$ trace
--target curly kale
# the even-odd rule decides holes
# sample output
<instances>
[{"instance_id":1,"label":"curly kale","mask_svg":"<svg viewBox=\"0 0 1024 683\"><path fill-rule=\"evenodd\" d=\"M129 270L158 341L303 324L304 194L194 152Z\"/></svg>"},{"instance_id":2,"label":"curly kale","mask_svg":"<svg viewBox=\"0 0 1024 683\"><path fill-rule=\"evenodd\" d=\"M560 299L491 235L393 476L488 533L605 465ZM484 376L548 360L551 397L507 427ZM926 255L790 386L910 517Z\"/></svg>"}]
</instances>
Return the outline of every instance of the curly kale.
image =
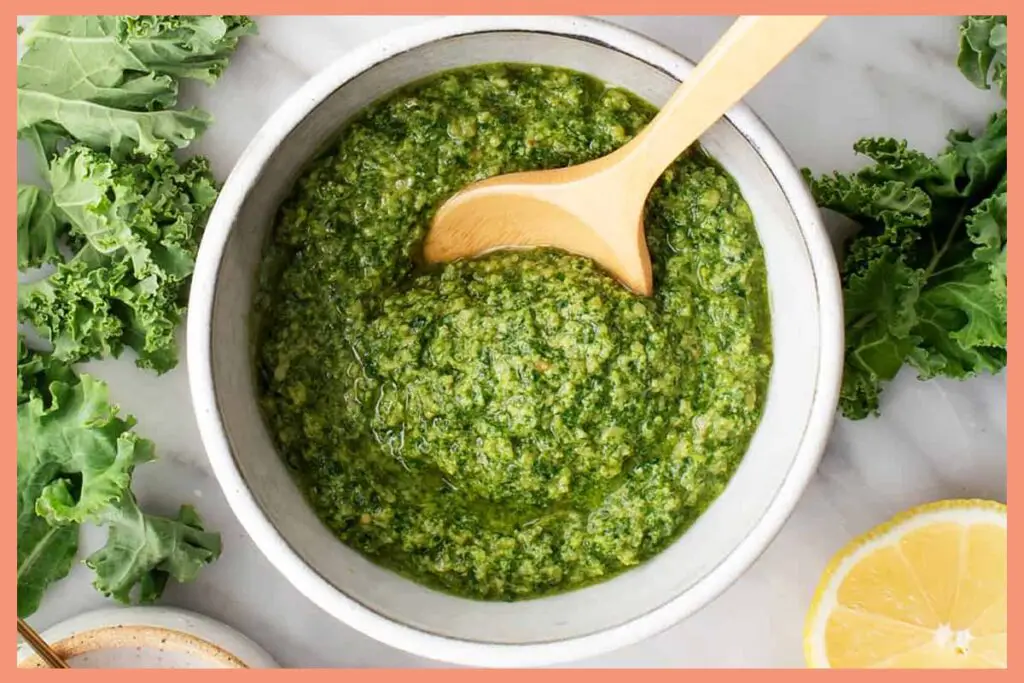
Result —
<instances>
[{"instance_id":1,"label":"curly kale","mask_svg":"<svg viewBox=\"0 0 1024 683\"><path fill-rule=\"evenodd\" d=\"M889 138L861 139L853 148L874 163L855 173L816 177L806 174L818 204L853 219L863 228L848 245L842 265L847 349L840 408L847 417L859 419L878 412L880 391L905 364L915 368L922 380L938 376L965 378L981 372L997 372L1006 365L1007 318L1006 307L1006 218L1007 118L1005 108L992 116L982 132L951 131L946 149L934 158L908 148L906 143ZM1006 17L967 17L961 27L959 68L977 87L988 88L994 83L1006 94Z\"/></svg>"}]
</instances>

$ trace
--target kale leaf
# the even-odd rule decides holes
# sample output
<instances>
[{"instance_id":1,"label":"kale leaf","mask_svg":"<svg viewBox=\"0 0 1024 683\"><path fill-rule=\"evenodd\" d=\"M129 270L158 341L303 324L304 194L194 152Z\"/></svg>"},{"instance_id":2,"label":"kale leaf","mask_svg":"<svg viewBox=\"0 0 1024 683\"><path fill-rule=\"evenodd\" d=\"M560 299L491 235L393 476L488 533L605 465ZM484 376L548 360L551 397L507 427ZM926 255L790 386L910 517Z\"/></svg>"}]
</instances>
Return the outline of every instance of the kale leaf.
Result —
<instances>
[{"instance_id":1,"label":"kale leaf","mask_svg":"<svg viewBox=\"0 0 1024 683\"><path fill-rule=\"evenodd\" d=\"M1003 96L1006 97L1007 51L1007 16L973 15L965 18L960 30L960 46L957 64L963 74L978 88L989 89L993 83L997 86Z\"/></svg>"},{"instance_id":2,"label":"kale leaf","mask_svg":"<svg viewBox=\"0 0 1024 683\"><path fill-rule=\"evenodd\" d=\"M29 402L35 400L49 402L49 385L54 384L69 386L78 380L68 366L53 362L49 356L36 353L28 349L23 340L19 338L18 361L18 455L17 478L18 497L17 508L17 557L18 561L17 584L18 616L24 618L37 610L45 592L51 584L65 577L70 572L78 547L79 527L77 523L52 524L36 513L36 502L43 490L51 481L54 473L51 468L42 466L25 451L20 431L23 411L27 411Z\"/></svg>"},{"instance_id":3,"label":"kale leaf","mask_svg":"<svg viewBox=\"0 0 1024 683\"><path fill-rule=\"evenodd\" d=\"M87 146L76 144L67 148L51 165L52 202L68 226L69 236L81 245L77 253L45 279L19 285L19 316L53 344L55 357L67 362L119 354L126 345L138 353L137 365L163 373L178 363L174 334L184 309L183 301L205 219L218 194L206 160L197 157L180 164L168 153L152 157L139 156L119 163Z\"/></svg>"},{"instance_id":4,"label":"kale leaf","mask_svg":"<svg viewBox=\"0 0 1024 683\"><path fill-rule=\"evenodd\" d=\"M982 132L951 131L945 149L934 158L908 148L907 143L889 138L862 138L853 149L873 162L855 173L816 177L804 171L818 204L860 223L861 231L849 242L842 264L846 334L846 358L840 406L845 415L856 420L878 412L882 385L893 378L904 365L914 366L922 380L938 376L964 378L983 372L997 372L1006 365L1006 217L1007 120L1005 108L992 116ZM990 69L996 82L1005 87L1005 17L967 17L961 29L960 67L971 81L986 88Z\"/></svg>"},{"instance_id":5,"label":"kale leaf","mask_svg":"<svg viewBox=\"0 0 1024 683\"><path fill-rule=\"evenodd\" d=\"M184 582L194 580L202 566L215 560L220 554L220 535L203 529L196 511L185 505L176 520L146 514L140 511L130 488L135 466L154 460L154 444L134 433L134 417L119 417L117 407L110 403L106 384L87 374L80 374L50 354L30 350L19 337L17 437L18 505L18 614L23 618L36 610L47 587L67 575L77 554L80 523L90 522L108 527L108 542L85 561L96 573L96 588L124 602L129 601L133 585L140 584L139 602L151 602L160 596L169 578Z\"/></svg>"},{"instance_id":6,"label":"kale leaf","mask_svg":"<svg viewBox=\"0 0 1024 683\"><path fill-rule=\"evenodd\" d=\"M105 546L88 557L84 563L96 572L94 586L102 593L124 603L130 603L134 593L139 603L152 603L160 597L169 579L184 582L194 581L203 566L217 559L222 551L220 534L205 531L198 513L191 506L183 505L175 519L144 514L139 508L131 492L127 491L116 504L109 507L103 521L108 529L108 539Z\"/></svg>"},{"instance_id":7,"label":"kale leaf","mask_svg":"<svg viewBox=\"0 0 1024 683\"><path fill-rule=\"evenodd\" d=\"M59 248L59 241L67 229L67 222L63 215L57 210L50 194L43 189L36 186L19 183L17 206L18 270L24 270L48 264L56 264L64 261Z\"/></svg>"},{"instance_id":8,"label":"kale leaf","mask_svg":"<svg viewBox=\"0 0 1024 683\"><path fill-rule=\"evenodd\" d=\"M47 16L37 19L22 36L26 49L18 64L18 136L35 139L41 126L50 130L49 141L37 148L46 163L57 153L56 141L66 136L118 157L138 153L152 155L185 146L205 130L211 121L209 115L196 109L176 110L179 78L192 78L211 84L219 77L242 36L255 31L255 25L246 17L218 16Z\"/></svg>"}]
</instances>

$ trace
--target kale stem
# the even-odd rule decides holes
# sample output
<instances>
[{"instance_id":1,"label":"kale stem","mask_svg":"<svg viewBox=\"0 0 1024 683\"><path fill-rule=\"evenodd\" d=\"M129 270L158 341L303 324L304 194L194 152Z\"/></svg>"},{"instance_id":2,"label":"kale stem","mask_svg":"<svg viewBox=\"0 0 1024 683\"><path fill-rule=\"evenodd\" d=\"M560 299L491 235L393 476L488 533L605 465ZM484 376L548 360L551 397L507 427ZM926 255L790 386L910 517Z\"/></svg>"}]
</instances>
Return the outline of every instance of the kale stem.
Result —
<instances>
[{"instance_id":1,"label":"kale stem","mask_svg":"<svg viewBox=\"0 0 1024 683\"><path fill-rule=\"evenodd\" d=\"M954 237L960 229L966 215L969 203L965 201L962 205L942 246L933 256L924 272L924 280L926 281L932 277L936 267L951 245Z\"/></svg>"},{"instance_id":2,"label":"kale stem","mask_svg":"<svg viewBox=\"0 0 1024 683\"><path fill-rule=\"evenodd\" d=\"M862 329L868 325L872 322L877 318L877 313L871 312L858 319L854 324L850 326L851 329L856 330Z\"/></svg>"},{"instance_id":3,"label":"kale stem","mask_svg":"<svg viewBox=\"0 0 1024 683\"><path fill-rule=\"evenodd\" d=\"M931 273L931 277L937 277L945 273L957 270L958 268L962 267L963 263L957 263L938 270Z\"/></svg>"}]
</instances>

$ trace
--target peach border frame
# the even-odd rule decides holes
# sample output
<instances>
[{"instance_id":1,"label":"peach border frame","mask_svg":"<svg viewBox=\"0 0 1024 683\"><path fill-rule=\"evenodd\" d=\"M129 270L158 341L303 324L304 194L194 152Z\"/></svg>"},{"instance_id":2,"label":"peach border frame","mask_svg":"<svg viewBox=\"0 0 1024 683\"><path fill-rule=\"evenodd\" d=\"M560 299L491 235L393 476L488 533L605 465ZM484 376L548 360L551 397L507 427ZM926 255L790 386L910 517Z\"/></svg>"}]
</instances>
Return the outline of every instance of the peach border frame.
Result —
<instances>
[{"instance_id":1,"label":"peach border frame","mask_svg":"<svg viewBox=\"0 0 1024 683\"><path fill-rule=\"evenodd\" d=\"M15 14L112 14L141 10L189 13L306 14L418 15L435 14L590 14L625 15L694 14L766 13L770 5L772 13L828 13L836 15L954 15L970 13L1011 14L1009 0L982 2L879 0L836 0L815 2L811 0L732 1L677 3L666 0L633 0L627 3L604 0L492 0L488 3L451 0L386 2L311 0L293 0L289 2L212 0L184 0L147 3L105 0L95 2L44 0L12 3ZM785 670L751 670L747 673L727 670L697 670L684 675L701 680L733 681L747 676L761 680L792 681L791 676L834 676L850 680L875 680L881 678L895 681L996 680L1005 680L1008 672L914 672L910 671L854 672L812 672L796 674ZM409 679L449 683L454 677L466 680L510 681L523 674L515 671L403 670L362 669L345 672L351 680L397 682ZM555 676L591 683L618 681L621 675L617 670L576 671L563 669L525 674L554 680ZM16 65L13 59L2 72L6 105L3 115L13 134L15 113L14 100ZM1021 467L1013 451L1020 451L1019 429L1008 424L1008 501ZM134 681L134 673L82 671L68 674L77 680L104 683L116 680ZM1012 368L1008 368L1008 412L1024 400L1024 390ZM15 411L9 408L0 426L10 454L16 449ZM12 186L16 180L16 140L12 133L4 142L8 162L3 171ZM672 670L644 670L635 674L649 681L676 681L680 675ZM2 285L12 321L15 317L16 281L13 277ZM303 670L303 680L335 681L337 675L328 670ZM5 257L13 260L16 247L15 230L6 229L2 247ZM15 213L14 193L9 191L1 197L9 226L13 225ZM1011 585L1009 621L1019 621L1021 598ZM290 674L251 670L232 674L265 680ZM1009 548L1009 576L1020 566L1020 552L1011 541ZM0 338L0 352L14 358L15 335ZM1009 339L1013 346L1016 312L1015 296L1010 296ZM18 677L62 675L47 672L33 673L18 669L13 655L11 660ZM4 599L10 613L15 610L14 580L10 580L8 597ZM13 552L15 530L9 526L5 532L7 552ZM147 672L147 678L171 680L174 671ZM6 500L8 520L15 517L16 504L13 495ZM14 364L6 366L9 387L14 384ZM1010 630L1010 642L1023 642L1014 625ZM1011 154L1008 165L1014 165L1014 144L1010 138ZM219 673L195 672L191 676L208 677ZM1010 269L1019 260L1010 250Z\"/></svg>"}]
</instances>

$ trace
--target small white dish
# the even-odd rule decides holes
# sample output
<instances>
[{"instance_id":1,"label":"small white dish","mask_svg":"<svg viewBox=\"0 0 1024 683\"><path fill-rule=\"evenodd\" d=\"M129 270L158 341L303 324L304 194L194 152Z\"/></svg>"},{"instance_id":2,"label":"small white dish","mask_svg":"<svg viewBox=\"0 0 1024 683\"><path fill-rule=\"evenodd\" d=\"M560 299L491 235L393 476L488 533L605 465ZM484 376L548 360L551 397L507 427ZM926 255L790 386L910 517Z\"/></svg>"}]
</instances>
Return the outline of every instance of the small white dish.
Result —
<instances>
[{"instance_id":1,"label":"small white dish","mask_svg":"<svg viewBox=\"0 0 1024 683\"><path fill-rule=\"evenodd\" d=\"M45 630L41 635L72 668L115 669L190 669L277 668L277 664L268 653L247 637L222 623L201 615L179 609L160 607L127 607L97 610L74 617ZM19 643L18 668L45 668L45 664L26 643Z\"/></svg>"}]
</instances>

